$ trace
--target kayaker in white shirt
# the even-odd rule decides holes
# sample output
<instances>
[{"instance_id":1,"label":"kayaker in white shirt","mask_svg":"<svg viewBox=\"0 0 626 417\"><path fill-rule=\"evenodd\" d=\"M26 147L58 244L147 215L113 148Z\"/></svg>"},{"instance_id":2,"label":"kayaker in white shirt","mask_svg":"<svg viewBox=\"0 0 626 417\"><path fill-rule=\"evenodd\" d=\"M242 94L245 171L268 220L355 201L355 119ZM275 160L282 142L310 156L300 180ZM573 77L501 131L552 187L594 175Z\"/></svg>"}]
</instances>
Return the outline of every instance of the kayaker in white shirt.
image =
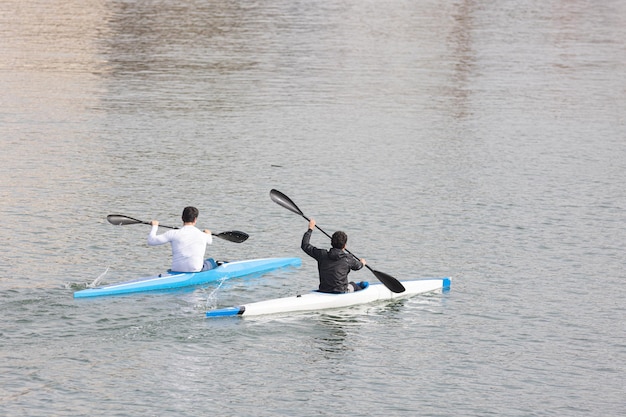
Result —
<instances>
[{"instance_id":1,"label":"kayaker in white shirt","mask_svg":"<svg viewBox=\"0 0 626 417\"><path fill-rule=\"evenodd\" d=\"M171 243L172 249L172 258L171 271L178 272L197 272L211 269L217 266L216 262L211 258L204 260L207 245L212 244L212 235L210 230L206 229L202 231L195 226L199 213L198 209L192 206L184 207L182 215L183 228L170 230L160 235L156 235L159 223L156 219L151 221L152 228L148 237L148 245L153 246L167 243Z\"/></svg>"}]
</instances>

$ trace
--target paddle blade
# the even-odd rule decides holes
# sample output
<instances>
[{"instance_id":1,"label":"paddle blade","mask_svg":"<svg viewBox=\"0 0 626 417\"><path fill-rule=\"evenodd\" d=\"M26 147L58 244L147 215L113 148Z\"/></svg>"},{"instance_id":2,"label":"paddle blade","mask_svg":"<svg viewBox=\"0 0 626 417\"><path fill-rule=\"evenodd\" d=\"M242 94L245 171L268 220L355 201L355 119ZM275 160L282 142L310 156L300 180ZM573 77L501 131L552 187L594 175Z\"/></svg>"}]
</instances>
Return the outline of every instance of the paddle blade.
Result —
<instances>
[{"instance_id":1,"label":"paddle blade","mask_svg":"<svg viewBox=\"0 0 626 417\"><path fill-rule=\"evenodd\" d=\"M270 196L272 200L276 203L289 210L304 217L305 217L303 213L291 199L284 194L279 191L273 188L270 192Z\"/></svg>"},{"instance_id":2,"label":"paddle blade","mask_svg":"<svg viewBox=\"0 0 626 417\"><path fill-rule=\"evenodd\" d=\"M382 284L386 287L391 291L395 293L401 293L406 290L402 283L393 277L387 274L373 269L368 267L370 270Z\"/></svg>"},{"instance_id":3,"label":"paddle blade","mask_svg":"<svg viewBox=\"0 0 626 417\"><path fill-rule=\"evenodd\" d=\"M141 224L145 224L146 222L126 216L122 215L112 214L114 215L109 215L108 214L107 219L111 224L116 225L122 225Z\"/></svg>"},{"instance_id":4,"label":"paddle blade","mask_svg":"<svg viewBox=\"0 0 626 417\"><path fill-rule=\"evenodd\" d=\"M249 238L248 234L244 232L233 230L235 231L228 231L219 233L213 235L215 236L222 239L232 242L237 243L241 243L245 241Z\"/></svg>"}]
</instances>

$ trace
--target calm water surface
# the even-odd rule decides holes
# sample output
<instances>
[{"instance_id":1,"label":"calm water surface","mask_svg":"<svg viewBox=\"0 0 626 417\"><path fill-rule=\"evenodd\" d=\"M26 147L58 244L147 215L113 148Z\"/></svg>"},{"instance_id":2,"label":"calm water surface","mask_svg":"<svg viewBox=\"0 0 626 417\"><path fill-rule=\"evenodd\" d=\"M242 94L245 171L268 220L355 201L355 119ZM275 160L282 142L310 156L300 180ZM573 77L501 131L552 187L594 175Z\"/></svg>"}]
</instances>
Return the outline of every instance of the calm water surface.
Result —
<instances>
[{"instance_id":1,"label":"calm water surface","mask_svg":"<svg viewBox=\"0 0 626 417\"><path fill-rule=\"evenodd\" d=\"M626 5L620 1L354 1L81 1L5 0L0 5L0 241L0 414L8 416L140 415L219 416L615 416L624 414L625 335L626 163ZM374 267L401 279L451 276L452 292L345 310L243 319L207 321L202 314L208 309L304 292L316 286L316 264L304 258L302 268L167 294L142 294L108 299L74 300L71 294L96 280L118 282L164 271L170 263L169 247L148 248L146 226L113 227L104 220L111 212L176 225L183 205L200 207L200 224L217 232L236 228L252 235L244 245L215 240L208 253L220 259L302 255L298 245L307 222L270 201L268 193L273 187L285 192L325 230L347 230L350 249ZM353 279L375 280L367 270L355 273ZM325 236L314 233L313 244L328 245Z\"/></svg>"}]
</instances>

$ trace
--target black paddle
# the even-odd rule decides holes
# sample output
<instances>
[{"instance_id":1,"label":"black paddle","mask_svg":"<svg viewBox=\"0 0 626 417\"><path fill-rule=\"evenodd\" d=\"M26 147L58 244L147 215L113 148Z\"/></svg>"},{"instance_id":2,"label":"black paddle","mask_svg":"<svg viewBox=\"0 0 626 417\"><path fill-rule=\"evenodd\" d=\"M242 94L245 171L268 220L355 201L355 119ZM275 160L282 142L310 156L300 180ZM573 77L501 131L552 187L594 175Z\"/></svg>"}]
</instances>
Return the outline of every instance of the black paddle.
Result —
<instances>
[{"instance_id":1,"label":"black paddle","mask_svg":"<svg viewBox=\"0 0 626 417\"><path fill-rule=\"evenodd\" d=\"M139 220L134 218L122 215L113 214L107 216L107 220L114 225L120 225L143 224L149 225L152 223L145 221ZM238 231L228 231L216 234L212 232L212 235L222 239L237 243L241 243L245 241L249 238L249 235L244 232ZM178 227L168 226L160 224L158 226L171 229L178 229Z\"/></svg>"},{"instance_id":2,"label":"black paddle","mask_svg":"<svg viewBox=\"0 0 626 417\"><path fill-rule=\"evenodd\" d=\"M385 273L372 269L368 264L364 265L375 275L377 279L387 287L391 291L395 293L401 293L405 291L405 287L395 278ZM270 192L270 197L274 202L291 211L301 216L308 221L310 221L291 199L284 194L277 190L273 189ZM326 235L327 237L331 238L331 236L323 230L316 224L316 228ZM356 256L346 249L346 252L358 259Z\"/></svg>"}]
</instances>

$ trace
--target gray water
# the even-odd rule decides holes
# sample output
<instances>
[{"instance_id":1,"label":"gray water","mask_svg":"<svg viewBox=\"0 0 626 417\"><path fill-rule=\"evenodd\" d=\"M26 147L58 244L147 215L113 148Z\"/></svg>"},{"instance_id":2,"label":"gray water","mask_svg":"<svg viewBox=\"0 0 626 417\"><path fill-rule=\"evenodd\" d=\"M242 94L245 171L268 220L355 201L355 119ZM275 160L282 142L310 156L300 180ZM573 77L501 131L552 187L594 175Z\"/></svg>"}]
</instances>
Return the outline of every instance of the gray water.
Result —
<instances>
[{"instance_id":1,"label":"gray water","mask_svg":"<svg viewBox=\"0 0 626 417\"><path fill-rule=\"evenodd\" d=\"M0 364L0 416L611 416L624 415L626 344L624 294L626 238L626 3L618 0L528 1L172 1L80 1L6 0L0 3ZM286 193L326 231L347 230L350 249L373 267L401 279L450 276L451 292L343 310L243 319L206 320L205 310L305 292L316 286L315 263L303 257L303 267L179 292L76 301L71 294L95 281L118 282L165 271L170 263L169 247L147 247L148 226L111 226L105 215L115 213L177 225L182 207L191 203L200 209L199 226L215 231L244 230L252 237L242 245L216 240L207 253L220 260L303 255L298 246L307 221L270 201L272 187ZM351 275L352 280L376 280L365 269ZM318 231L311 242L324 247L329 241Z\"/></svg>"}]
</instances>

